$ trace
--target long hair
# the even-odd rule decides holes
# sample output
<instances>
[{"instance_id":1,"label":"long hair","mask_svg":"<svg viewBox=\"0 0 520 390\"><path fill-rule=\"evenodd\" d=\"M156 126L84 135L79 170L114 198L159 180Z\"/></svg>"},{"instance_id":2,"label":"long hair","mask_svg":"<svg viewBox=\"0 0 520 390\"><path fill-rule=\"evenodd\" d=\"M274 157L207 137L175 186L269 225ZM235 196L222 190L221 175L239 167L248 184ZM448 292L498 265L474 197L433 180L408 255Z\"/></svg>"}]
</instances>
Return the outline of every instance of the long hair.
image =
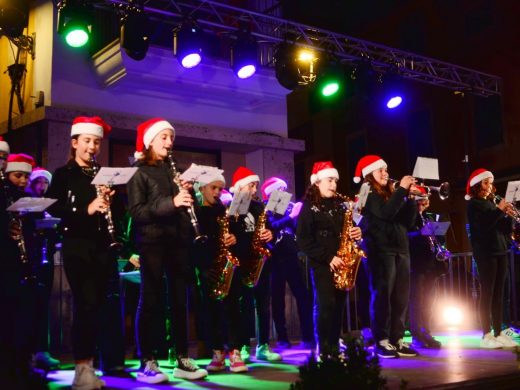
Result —
<instances>
[{"instance_id":1,"label":"long hair","mask_svg":"<svg viewBox=\"0 0 520 390\"><path fill-rule=\"evenodd\" d=\"M321 196L319 188L316 184L311 184L306 190L304 197L304 200L306 200L310 201L311 205L316 207L319 209L321 209L323 205L323 199L326 199ZM334 199L338 205L342 204L343 200L340 198L336 196Z\"/></svg>"},{"instance_id":2,"label":"long hair","mask_svg":"<svg viewBox=\"0 0 520 390\"><path fill-rule=\"evenodd\" d=\"M381 186L375 179L372 173L370 173L365 177L365 181L369 184L372 190L379 195L386 201L389 199L394 191L394 187L390 180L389 179L387 183L385 186Z\"/></svg>"},{"instance_id":3,"label":"long hair","mask_svg":"<svg viewBox=\"0 0 520 390\"><path fill-rule=\"evenodd\" d=\"M71 144L69 153L69 157L67 163L71 163L70 162L75 160L76 156L76 150L73 146L72 148L72 141L73 139L77 141L79 137L79 134L78 134L71 137Z\"/></svg>"},{"instance_id":4,"label":"long hair","mask_svg":"<svg viewBox=\"0 0 520 390\"><path fill-rule=\"evenodd\" d=\"M481 181L474 185L475 186L470 187L470 194L472 198L481 198L480 193L481 195L482 189L482 181ZM496 192L496 188L493 184L492 186L491 193L486 197L484 199L493 201L492 200L494 199Z\"/></svg>"},{"instance_id":5,"label":"long hair","mask_svg":"<svg viewBox=\"0 0 520 390\"><path fill-rule=\"evenodd\" d=\"M150 148L145 148L143 151L143 158L138 160L141 162L145 165L152 166L156 166L158 162L157 154L154 151L152 147L148 147Z\"/></svg>"}]
</instances>

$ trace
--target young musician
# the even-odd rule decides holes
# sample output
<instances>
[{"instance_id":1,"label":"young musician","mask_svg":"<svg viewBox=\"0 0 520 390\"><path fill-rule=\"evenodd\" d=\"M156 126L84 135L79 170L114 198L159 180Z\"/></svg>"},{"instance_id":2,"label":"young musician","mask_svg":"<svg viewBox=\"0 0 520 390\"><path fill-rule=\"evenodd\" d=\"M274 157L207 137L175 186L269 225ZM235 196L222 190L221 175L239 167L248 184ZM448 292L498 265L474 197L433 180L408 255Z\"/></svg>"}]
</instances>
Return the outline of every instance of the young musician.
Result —
<instances>
[{"instance_id":1,"label":"young musician","mask_svg":"<svg viewBox=\"0 0 520 390\"><path fill-rule=\"evenodd\" d=\"M255 316L255 311L258 324L258 344L256 350L256 359L268 361L278 361L282 359L278 353L272 352L269 346L270 314L270 258L265 264L257 284L253 287L248 287L242 283L242 296L241 300L242 306L242 359L246 362L249 358L249 343L250 337L248 319ZM233 253L237 256L241 264L237 277L243 279L246 275L247 261L257 261L252 258L252 245L257 223L264 209L264 205L261 201L254 199L259 185L259 176L246 167L240 167L233 173L233 184L229 191L233 193L244 192L253 197L247 214L231 219L230 228L237 238L237 243L232 249ZM259 232L261 243L264 245L273 239L271 230L265 228Z\"/></svg>"},{"instance_id":2,"label":"young musician","mask_svg":"<svg viewBox=\"0 0 520 390\"><path fill-rule=\"evenodd\" d=\"M55 228L47 228L39 230L35 229L35 233L33 238L35 246L35 255L37 263L35 275L37 280L38 293L36 297L37 301L35 305L35 321L34 326L36 333L36 340L34 359L35 366L47 370L56 369L60 366L60 361L52 357L49 352L49 344L48 340L49 328L49 304L54 276L54 261L55 245L58 240L58 236ZM52 179L52 174L43 168L39 167L33 169L30 177L29 184L26 190L31 197L41 198L45 196ZM39 213L35 218L42 219L50 215L47 213Z\"/></svg>"},{"instance_id":3,"label":"young musician","mask_svg":"<svg viewBox=\"0 0 520 390\"><path fill-rule=\"evenodd\" d=\"M370 312L372 333L375 341L375 353L381 358L394 358L400 356L416 356L416 351L410 348L403 340L405 328L405 318L409 300L410 272L410 258L407 232L414 224L417 213L417 203L408 196L415 179L410 176L403 176L396 190L389 179L386 162L378 156L368 155L359 160L353 182L360 183L361 175L371 188L362 213L363 217L361 223L366 243L371 293L371 303Z\"/></svg>"},{"instance_id":4,"label":"young musician","mask_svg":"<svg viewBox=\"0 0 520 390\"><path fill-rule=\"evenodd\" d=\"M99 187L100 197L95 186L91 184L96 169L95 156L99 155L102 139L112 128L99 117L76 117L71 128L71 150L68 162L54 172L52 181L46 196L58 200L48 210L50 214L61 219L61 228L63 237L62 250L64 269L73 294L74 306L72 331L75 366L75 373L72 389L100 389L106 383L97 377L92 364L98 347L101 353L101 363L105 370L124 366L124 353L121 315L118 305L113 306L112 297L118 298L113 290L118 284L118 273L115 255L110 249L111 240L105 215L110 205L106 198L115 192L103 186ZM97 341L109 332L108 343ZM115 351L119 352L118 356L111 356Z\"/></svg>"},{"instance_id":5,"label":"young musician","mask_svg":"<svg viewBox=\"0 0 520 390\"><path fill-rule=\"evenodd\" d=\"M436 258L434 243L430 237L421 234L421 230L428 221L435 221L432 215L426 212L430 203L428 196L424 191L423 195L416 198L418 213L414 226L409 233L409 239L411 263L411 271L410 278L411 284L410 303L409 307L410 329L413 339L412 346L419 348L430 348L435 349L441 347L441 343L431 336L429 327L434 299L436 280L442 270L440 267L444 267L444 263L440 263Z\"/></svg>"},{"instance_id":6,"label":"young musician","mask_svg":"<svg viewBox=\"0 0 520 390\"><path fill-rule=\"evenodd\" d=\"M174 183L174 174L168 157L174 142L175 133L173 126L164 119L154 118L138 125L136 144L137 171L128 184L129 211L135 225L135 232L140 260L141 286L139 303L136 321L136 330L138 353L141 360L141 368L136 380L146 383L158 383L168 381L168 376L160 370L157 360L157 351L162 341L159 337L163 310L164 278L165 274L168 288L168 298L170 304L174 344L177 355L177 365L173 373L176 378L195 380L207 376L207 371L198 367L188 354L187 305L187 288L193 280L193 270L189 261L189 248L193 240L193 230L186 209L192 205L193 199L188 191Z\"/></svg>"},{"instance_id":7,"label":"young musician","mask_svg":"<svg viewBox=\"0 0 520 390\"><path fill-rule=\"evenodd\" d=\"M31 246L24 239L30 231L26 222L30 222L30 214L23 216L16 212L7 212L6 208L24 196L24 191L29 179L30 174L35 163L33 158L24 154L11 154L7 159L5 172L1 171L0 190L0 246L2 253L0 264L0 312L5 314L0 324L0 373L4 388L23 389L33 389L43 388L43 381L37 381L37 377L32 370L31 363L31 355L34 350L35 332L33 327L36 293L35 284L32 279L32 266L33 260Z\"/></svg>"},{"instance_id":8,"label":"young musician","mask_svg":"<svg viewBox=\"0 0 520 390\"><path fill-rule=\"evenodd\" d=\"M193 247L192 257L198 269L202 299L207 309L206 322L206 329L209 335L209 344L213 351L213 358L207 367L208 371L216 372L225 370L225 360L224 339L225 333L222 325L223 319L227 319L227 333L230 368L230 372L247 372L248 368L243 361L240 354L241 340L240 335L241 327L240 303L241 281L239 276L234 275L231 280L231 286L228 292L219 296L212 290L216 288L215 280L223 277L223 270L222 265L226 264L226 259L218 259L221 244L229 249L236 244L236 236L228 232L224 234L218 220L226 217L226 209L220 200L221 191L225 185L225 180L221 173L216 172L204 175L198 180L200 186L199 191L202 196L202 205L197 210L197 215L202 231L208 236L208 240L204 243Z\"/></svg>"},{"instance_id":9,"label":"young musician","mask_svg":"<svg viewBox=\"0 0 520 390\"><path fill-rule=\"evenodd\" d=\"M1 170L5 170L8 155L10 154L10 148L8 143L0 136L0 168Z\"/></svg>"},{"instance_id":10,"label":"young musician","mask_svg":"<svg viewBox=\"0 0 520 390\"><path fill-rule=\"evenodd\" d=\"M278 347L290 348L291 346L287 333L285 313L285 287L287 282L296 300L299 317L302 340L302 346L309 349L314 347L314 341L312 315L312 300L306 285L306 268L298 256L298 247L296 243L296 222L302 206L301 202L290 204L284 215L268 212L269 222L276 240L273 246L271 262L272 266L272 304L273 320L278 338L277 343ZM287 183L282 179L275 177L271 177L262 184L261 189L263 201L267 202L271 193L275 190L286 191Z\"/></svg>"},{"instance_id":11,"label":"young musician","mask_svg":"<svg viewBox=\"0 0 520 390\"><path fill-rule=\"evenodd\" d=\"M512 229L512 221L510 216L514 214L511 204L502 199L495 204L495 189L493 184L494 176L490 171L481 168L474 171L468 179L465 198L468 202L467 212L473 255L477 265L481 287L480 310L480 318L483 334L480 346L484 348L491 349L505 347L514 347L518 345L505 331L501 331L503 308L504 285L507 269L507 254L510 244L510 237Z\"/></svg>"}]
</instances>

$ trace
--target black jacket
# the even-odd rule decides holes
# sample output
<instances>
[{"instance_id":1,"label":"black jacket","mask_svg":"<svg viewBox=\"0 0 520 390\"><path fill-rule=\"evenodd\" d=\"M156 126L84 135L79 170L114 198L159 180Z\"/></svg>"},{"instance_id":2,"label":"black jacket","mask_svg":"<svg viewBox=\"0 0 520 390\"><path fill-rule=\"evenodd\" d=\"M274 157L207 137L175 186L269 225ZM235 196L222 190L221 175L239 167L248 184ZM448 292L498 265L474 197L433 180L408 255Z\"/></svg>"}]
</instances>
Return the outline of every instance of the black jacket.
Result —
<instances>
[{"instance_id":1,"label":"black jacket","mask_svg":"<svg viewBox=\"0 0 520 390\"><path fill-rule=\"evenodd\" d=\"M46 197L58 200L47 210L51 215L62 219L60 226L62 234L64 239L71 238L76 238L93 240L100 244L108 243L110 240L105 215L100 213L88 214L88 206L97 196L95 186L91 184L93 177L85 172L73 159L64 166L59 168L54 172L51 184L46 194ZM111 207L113 220L119 219L124 206L121 203L115 202L116 197Z\"/></svg>"},{"instance_id":2,"label":"black jacket","mask_svg":"<svg viewBox=\"0 0 520 390\"><path fill-rule=\"evenodd\" d=\"M0 181L0 247L1 252L0 269L15 269L19 267L20 263L20 253L16 241L11 238L9 234L9 227L11 216L6 210L6 208L24 195L23 191L20 191L9 182L5 188L1 180Z\"/></svg>"},{"instance_id":3,"label":"black jacket","mask_svg":"<svg viewBox=\"0 0 520 390\"><path fill-rule=\"evenodd\" d=\"M289 209L282 215L270 212L267 214L269 222L273 232L273 255L280 255L281 257L285 254L290 255L295 255L298 251L298 247L296 241L296 233L297 219L289 218Z\"/></svg>"},{"instance_id":4,"label":"black jacket","mask_svg":"<svg viewBox=\"0 0 520 390\"><path fill-rule=\"evenodd\" d=\"M196 266L206 269L212 265L218 253L220 229L217 219L219 217L224 216L226 211L224 206L220 204L218 204L211 206L201 206L196 208L196 213L200 228L202 233L208 237L206 242L193 244L190 251L190 256Z\"/></svg>"},{"instance_id":5,"label":"black jacket","mask_svg":"<svg viewBox=\"0 0 520 390\"><path fill-rule=\"evenodd\" d=\"M400 186L391 196L387 201L374 191L370 192L367 198L365 206L362 212L363 218L361 222L368 257L382 253L390 253L409 254L409 245L407 231L413 227L417 214L417 206L415 200L411 200L407 198L407 191Z\"/></svg>"},{"instance_id":6,"label":"black jacket","mask_svg":"<svg viewBox=\"0 0 520 390\"><path fill-rule=\"evenodd\" d=\"M472 198L468 201L467 214L470 231L470 238L473 249L473 254L476 258L484 256L505 254L509 249L511 242L512 222L510 218L490 201L488 200Z\"/></svg>"},{"instance_id":7,"label":"black jacket","mask_svg":"<svg viewBox=\"0 0 520 390\"><path fill-rule=\"evenodd\" d=\"M299 249L306 254L310 261L311 267L316 267L320 265L324 265L328 266L336 254L340 244L340 235L343 229L344 215L345 211L342 202L335 198L323 198L321 207L313 206L309 200L305 200L298 218L296 235Z\"/></svg>"},{"instance_id":8,"label":"black jacket","mask_svg":"<svg viewBox=\"0 0 520 390\"><path fill-rule=\"evenodd\" d=\"M128 193L129 211L135 227L135 235L138 244L162 243L168 245L173 239L177 245L181 244L190 245L192 238L192 231L189 218L184 208L176 208L173 203L173 199L179 192L179 188L175 185L169 165L160 160L156 166L146 165L141 162L137 163L138 170L129 182L127 186Z\"/></svg>"},{"instance_id":9,"label":"black jacket","mask_svg":"<svg viewBox=\"0 0 520 390\"><path fill-rule=\"evenodd\" d=\"M428 236L421 235L421 230L424 225L423 221L419 212L418 211L415 223L409 233L409 240L411 264L411 270L420 272L434 269L436 260L435 258L435 254L432 250ZM423 218L427 221L434 221L433 215L425 212L423 212Z\"/></svg>"},{"instance_id":10,"label":"black jacket","mask_svg":"<svg viewBox=\"0 0 520 390\"><path fill-rule=\"evenodd\" d=\"M230 222L230 232L236 236L237 244L230 248L233 254L238 257L238 260L249 259L251 255L251 249L256 223L264 208L263 202L252 200L249 207L248 213L245 215L241 215L237 217L231 217ZM266 221L266 228L270 229L268 221Z\"/></svg>"}]
</instances>

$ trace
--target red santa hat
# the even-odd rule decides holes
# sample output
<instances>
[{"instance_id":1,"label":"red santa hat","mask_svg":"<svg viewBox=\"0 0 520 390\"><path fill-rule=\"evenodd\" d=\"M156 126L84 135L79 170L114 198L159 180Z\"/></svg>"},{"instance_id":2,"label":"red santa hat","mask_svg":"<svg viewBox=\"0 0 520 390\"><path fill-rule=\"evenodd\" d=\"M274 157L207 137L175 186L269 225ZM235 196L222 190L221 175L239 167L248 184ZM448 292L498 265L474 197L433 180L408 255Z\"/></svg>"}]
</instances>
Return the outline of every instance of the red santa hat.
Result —
<instances>
[{"instance_id":1,"label":"red santa hat","mask_svg":"<svg viewBox=\"0 0 520 390\"><path fill-rule=\"evenodd\" d=\"M89 135L93 135L102 138L106 135L111 131L111 126L106 123L99 116L93 117L89 117L81 116L75 118L72 125L71 130L71 137L78 135L84 134Z\"/></svg>"},{"instance_id":2,"label":"red santa hat","mask_svg":"<svg viewBox=\"0 0 520 390\"><path fill-rule=\"evenodd\" d=\"M260 180L259 176L249 169L242 166L237 169L233 175L232 187L228 190L232 193L238 192L241 188L251 183L255 182L259 182Z\"/></svg>"},{"instance_id":3,"label":"red santa hat","mask_svg":"<svg viewBox=\"0 0 520 390\"><path fill-rule=\"evenodd\" d=\"M223 189L221 193L220 198L221 202L226 206L232 202L233 196L230 192L224 189Z\"/></svg>"},{"instance_id":4,"label":"red santa hat","mask_svg":"<svg viewBox=\"0 0 520 390\"><path fill-rule=\"evenodd\" d=\"M471 197L470 188L479 183L483 180L489 178L494 179L494 178L493 174L489 171L483 168L479 168L472 172L467 182L465 199L470 200L472 196Z\"/></svg>"},{"instance_id":5,"label":"red santa hat","mask_svg":"<svg viewBox=\"0 0 520 390\"><path fill-rule=\"evenodd\" d=\"M30 176L30 180L31 182L40 177L47 179L47 180L50 185L52 178L52 174L48 171L45 169L41 167L37 167L32 170L32 172Z\"/></svg>"},{"instance_id":6,"label":"red santa hat","mask_svg":"<svg viewBox=\"0 0 520 390\"><path fill-rule=\"evenodd\" d=\"M268 199L271 193L275 190L286 190L287 188L287 184L283 179L276 177L272 177L268 179L262 184L261 189L262 197L264 201Z\"/></svg>"},{"instance_id":7,"label":"red santa hat","mask_svg":"<svg viewBox=\"0 0 520 390\"><path fill-rule=\"evenodd\" d=\"M428 199L428 193L425 186L416 186L415 190L417 193L417 195L415 197L416 200L421 200Z\"/></svg>"},{"instance_id":8,"label":"red santa hat","mask_svg":"<svg viewBox=\"0 0 520 390\"><path fill-rule=\"evenodd\" d=\"M33 168L36 165L34 160L31 156L21 153L19 154L12 154L8 156L7 160L7 164L5 172L7 173L12 172L22 172L30 174Z\"/></svg>"},{"instance_id":9,"label":"red santa hat","mask_svg":"<svg viewBox=\"0 0 520 390\"><path fill-rule=\"evenodd\" d=\"M313 166L312 173L310 179L311 184L315 184L316 182L328 177L332 177L339 180L339 174L337 170L333 166L331 161L323 161L321 162L315 162Z\"/></svg>"},{"instance_id":10,"label":"red santa hat","mask_svg":"<svg viewBox=\"0 0 520 390\"><path fill-rule=\"evenodd\" d=\"M387 168L386 162L376 155L368 155L361 158L358 163L355 171L355 175L353 179L354 183L360 183L361 177L365 177L376 170L382 168Z\"/></svg>"},{"instance_id":11,"label":"red santa hat","mask_svg":"<svg viewBox=\"0 0 520 390\"><path fill-rule=\"evenodd\" d=\"M9 154L10 152L10 148L8 143L0 136L0 152L3 152Z\"/></svg>"},{"instance_id":12,"label":"red santa hat","mask_svg":"<svg viewBox=\"0 0 520 390\"><path fill-rule=\"evenodd\" d=\"M175 129L169 122L164 119L160 118L153 118L138 125L137 130L136 147L136 151L133 156L137 159L142 159L144 155L143 156L143 151L148 148L150 144L153 140L157 134L164 130L169 129L173 132L175 138Z\"/></svg>"}]
</instances>

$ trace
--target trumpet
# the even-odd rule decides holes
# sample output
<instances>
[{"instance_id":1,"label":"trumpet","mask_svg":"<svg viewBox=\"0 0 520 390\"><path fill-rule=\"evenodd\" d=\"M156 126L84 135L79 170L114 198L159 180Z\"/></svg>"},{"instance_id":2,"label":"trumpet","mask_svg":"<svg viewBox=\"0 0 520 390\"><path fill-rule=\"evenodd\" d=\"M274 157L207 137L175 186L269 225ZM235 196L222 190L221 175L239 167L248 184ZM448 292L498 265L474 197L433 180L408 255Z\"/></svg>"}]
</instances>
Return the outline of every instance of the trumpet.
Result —
<instances>
[{"instance_id":1,"label":"trumpet","mask_svg":"<svg viewBox=\"0 0 520 390\"><path fill-rule=\"evenodd\" d=\"M503 211L513 219L515 223L520 224L520 210L511 203L508 203L508 208L507 206L508 211ZM498 205L503 198L502 197L498 195L494 195L493 199L492 199L494 204L498 206Z\"/></svg>"},{"instance_id":2,"label":"trumpet","mask_svg":"<svg viewBox=\"0 0 520 390\"><path fill-rule=\"evenodd\" d=\"M432 192L436 192L441 200L444 200L448 198L450 194L450 186L449 182L444 182L437 186L415 185L413 186L418 190L411 190L409 195L420 196L424 196L425 192L428 198L432 193ZM388 179L393 182L394 189L399 186L400 180L392 179Z\"/></svg>"}]
</instances>

